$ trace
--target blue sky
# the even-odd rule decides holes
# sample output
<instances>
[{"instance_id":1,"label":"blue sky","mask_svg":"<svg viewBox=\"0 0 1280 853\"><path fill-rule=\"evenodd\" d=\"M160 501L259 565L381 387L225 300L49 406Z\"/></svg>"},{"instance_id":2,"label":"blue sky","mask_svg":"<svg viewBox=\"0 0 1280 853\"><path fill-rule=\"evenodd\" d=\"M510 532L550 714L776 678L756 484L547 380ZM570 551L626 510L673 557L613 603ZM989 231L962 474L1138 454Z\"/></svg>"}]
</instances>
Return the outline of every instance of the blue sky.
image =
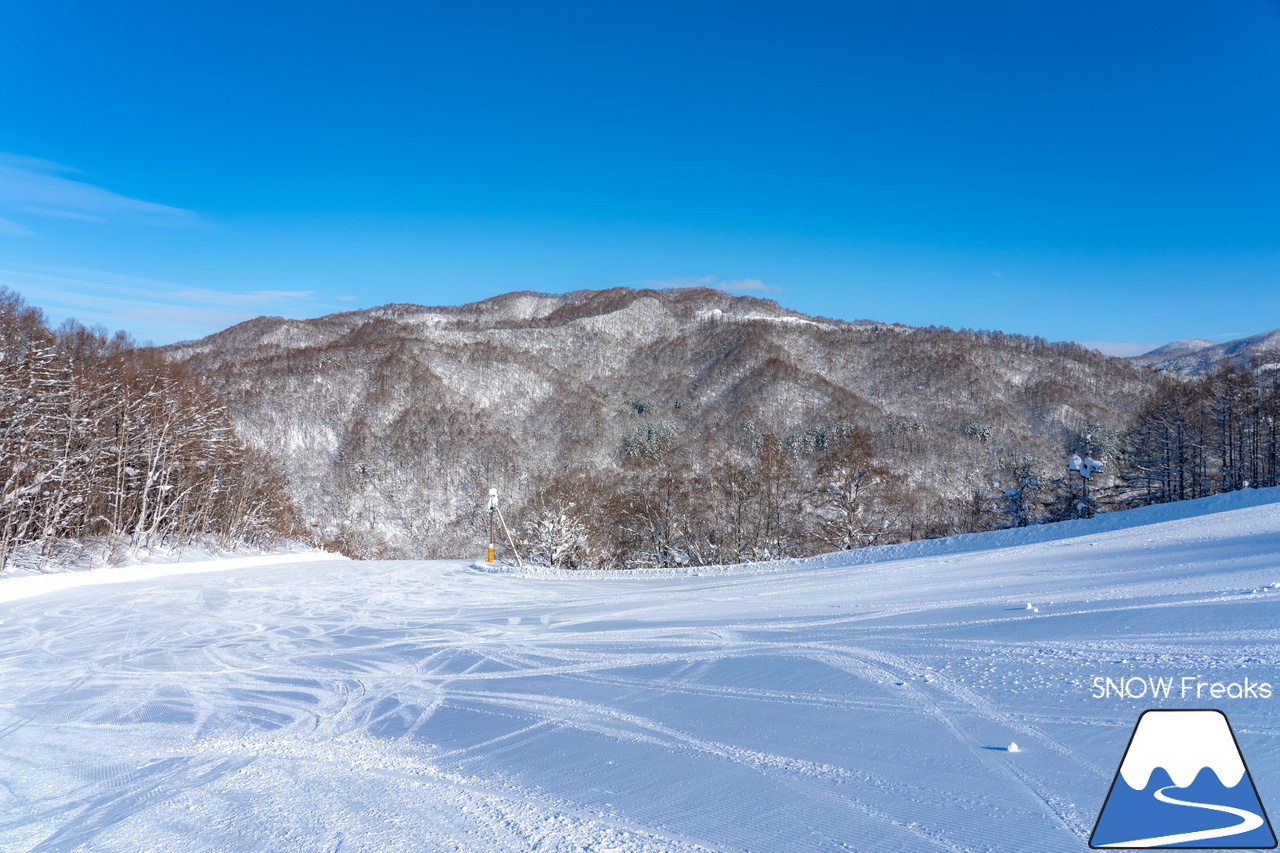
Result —
<instances>
[{"instance_id":1,"label":"blue sky","mask_svg":"<svg viewBox=\"0 0 1280 853\"><path fill-rule=\"evenodd\" d=\"M57 320L69 315L161 343L200 336L261 313L303 317L393 302L454 305L512 290L565 291L621 285L706 283L823 316L982 328L1139 348L1186 337L1229 339L1280 326L1280 8L1276 2L1018 2L574 3L46 3L9 5L0 30L0 185L0 279Z\"/></svg>"}]
</instances>

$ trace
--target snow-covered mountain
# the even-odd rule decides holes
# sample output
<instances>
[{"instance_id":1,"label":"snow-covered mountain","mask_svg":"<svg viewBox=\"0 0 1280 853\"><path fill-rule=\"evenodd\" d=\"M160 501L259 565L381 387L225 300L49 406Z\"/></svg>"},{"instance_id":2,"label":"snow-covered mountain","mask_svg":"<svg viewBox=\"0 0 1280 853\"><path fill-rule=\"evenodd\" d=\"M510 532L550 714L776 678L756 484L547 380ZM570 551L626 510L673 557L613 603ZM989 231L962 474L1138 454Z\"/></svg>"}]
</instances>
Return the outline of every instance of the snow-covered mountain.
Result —
<instances>
[{"instance_id":1,"label":"snow-covered mountain","mask_svg":"<svg viewBox=\"0 0 1280 853\"><path fill-rule=\"evenodd\" d=\"M1226 342L1217 342L1195 339L1176 341L1131 359L1135 363L1160 371L1195 376L1211 373L1223 364L1232 363L1246 370L1269 371L1280 369L1280 329Z\"/></svg>"},{"instance_id":2,"label":"snow-covered mountain","mask_svg":"<svg viewBox=\"0 0 1280 853\"><path fill-rule=\"evenodd\" d=\"M303 321L261 317L199 341L168 348L228 398L242 437L277 459L289 479L297 504L319 538L345 541L349 553L413 556L470 554L483 543L487 490L495 486L513 515L558 481L574 482L560 491L583 495L583 478L604 495L625 494L624 474L706 478L714 468L741 470L775 441L799 457L852 434L865 435L876 460L902 488L895 499L911 507L903 522L917 535L948 531L971 506L975 489L990 489L1010 460L1029 459L1057 473L1070 435L1125 425L1155 380L1150 372L1084 348L1011 335L832 320L787 310L773 302L703 289L664 291L617 289L560 294L514 293L459 307L389 306Z\"/></svg>"}]
</instances>

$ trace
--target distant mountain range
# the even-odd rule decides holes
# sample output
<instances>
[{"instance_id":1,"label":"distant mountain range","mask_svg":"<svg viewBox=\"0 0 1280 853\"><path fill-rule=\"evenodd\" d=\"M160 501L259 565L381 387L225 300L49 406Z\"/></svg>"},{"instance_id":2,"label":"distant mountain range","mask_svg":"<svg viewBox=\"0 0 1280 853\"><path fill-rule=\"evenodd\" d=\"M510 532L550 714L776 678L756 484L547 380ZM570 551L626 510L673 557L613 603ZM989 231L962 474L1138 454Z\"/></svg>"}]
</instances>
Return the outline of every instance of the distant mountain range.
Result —
<instances>
[{"instance_id":1,"label":"distant mountain range","mask_svg":"<svg viewBox=\"0 0 1280 853\"><path fill-rule=\"evenodd\" d=\"M415 557L472 554L484 538L486 490L496 486L513 515L565 472L584 471L607 483L646 463L693 475L750 459L769 435L786 444L801 466L834 438L856 431L869 437L875 456L911 494L922 520L917 535L947 532L977 490L997 486L1018 459L1059 477L1068 447L1086 433L1098 438L1126 425L1157 381L1152 370L1081 347L1022 336L809 317L764 300L707 289L643 290L619 289L564 294L512 293L459 307L387 306L306 320L259 317L203 339L166 348L224 395L243 438L280 462L302 513L318 537L358 537L370 555Z\"/></svg>"},{"instance_id":2,"label":"distant mountain range","mask_svg":"<svg viewBox=\"0 0 1280 853\"><path fill-rule=\"evenodd\" d=\"M1196 339L1174 341L1145 354L1130 358L1135 363L1162 372L1198 376L1213 372L1225 363L1233 363L1247 370L1280 370L1280 329L1223 343Z\"/></svg>"}]
</instances>

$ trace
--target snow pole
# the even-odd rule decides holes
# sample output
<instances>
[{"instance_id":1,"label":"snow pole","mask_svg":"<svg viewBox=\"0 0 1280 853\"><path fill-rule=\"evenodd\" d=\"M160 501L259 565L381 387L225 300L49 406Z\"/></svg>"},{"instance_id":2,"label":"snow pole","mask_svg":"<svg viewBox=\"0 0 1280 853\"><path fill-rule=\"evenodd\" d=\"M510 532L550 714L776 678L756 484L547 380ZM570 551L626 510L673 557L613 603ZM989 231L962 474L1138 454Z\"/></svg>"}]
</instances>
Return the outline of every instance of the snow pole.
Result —
<instances>
[{"instance_id":1,"label":"snow pole","mask_svg":"<svg viewBox=\"0 0 1280 853\"><path fill-rule=\"evenodd\" d=\"M494 561L495 551L493 541L493 524L495 511L497 510L497 489L492 487L489 491L489 502L488 543L487 560L491 565Z\"/></svg>"}]
</instances>

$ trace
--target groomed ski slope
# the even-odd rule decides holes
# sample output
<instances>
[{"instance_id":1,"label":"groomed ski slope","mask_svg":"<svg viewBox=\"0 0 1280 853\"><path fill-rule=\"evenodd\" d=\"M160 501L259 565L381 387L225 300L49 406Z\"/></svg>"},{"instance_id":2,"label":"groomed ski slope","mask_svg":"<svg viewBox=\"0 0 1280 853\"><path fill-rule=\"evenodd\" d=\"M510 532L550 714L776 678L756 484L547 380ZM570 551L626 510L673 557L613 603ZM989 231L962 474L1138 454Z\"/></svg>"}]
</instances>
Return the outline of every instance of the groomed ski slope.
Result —
<instances>
[{"instance_id":1,"label":"groomed ski slope","mask_svg":"<svg viewBox=\"0 0 1280 853\"><path fill-rule=\"evenodd\" d=\"M891 547L776 564L657 574L586 574L492 571L461 561L409 562L293 561L174 575L162 567L73 587L0 589L0 851L59 851L543 851L1082 851L1140 712L1149 707L1219 707L1229 715L1264 806L1280 808L1280 490L1258 490L1060 525ZM1209 682L1270 682L1274 698L1093 699L1095 677L1193 676Z\"/></svg>"}]
</instances>

